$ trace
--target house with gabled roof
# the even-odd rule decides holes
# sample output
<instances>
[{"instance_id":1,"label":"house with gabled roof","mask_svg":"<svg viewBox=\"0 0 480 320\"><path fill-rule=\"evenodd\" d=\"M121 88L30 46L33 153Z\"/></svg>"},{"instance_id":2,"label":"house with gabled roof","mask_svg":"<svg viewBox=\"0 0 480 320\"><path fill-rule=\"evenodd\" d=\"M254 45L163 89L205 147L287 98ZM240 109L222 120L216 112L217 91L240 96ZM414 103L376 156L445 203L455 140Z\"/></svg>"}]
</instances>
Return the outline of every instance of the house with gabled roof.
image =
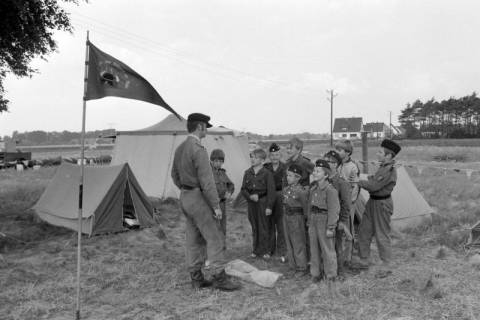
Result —
<instances>
[{"instance_id":1,"label":"house with gabled roof","mask_svg":"<svg viewBox=\"0 0 480 320\"><path fill-rule=\"evenodd\" d=\"M387 125L384 124L386 123L380 122L369 122L371 123L366 123L363 127L363 131L367 132L367 137L370 138L377 138L375 139L385 138L389 134L389 130Z\"/></svg>"},{"instance_id":2,"label":"house with gabled roof","mask_svg":"<svg viewBox=\"0 0 480 320\"><path fill-rule=\"evenodd\" d=\"M348 118L336 118L334 123L333 132L333 139L337 140L348 139L350 140L361 139L361 134L363 121L361 117L352 117Z\"/></svg>"}]
</instances>

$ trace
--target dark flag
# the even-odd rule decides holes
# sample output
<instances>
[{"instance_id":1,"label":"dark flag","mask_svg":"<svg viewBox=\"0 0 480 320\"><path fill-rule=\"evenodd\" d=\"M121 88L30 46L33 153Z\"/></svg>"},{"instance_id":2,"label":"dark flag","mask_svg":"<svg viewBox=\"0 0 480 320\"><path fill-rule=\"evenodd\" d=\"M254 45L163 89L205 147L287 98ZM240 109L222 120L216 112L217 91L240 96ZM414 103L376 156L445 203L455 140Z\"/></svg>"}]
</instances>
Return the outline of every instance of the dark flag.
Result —
<instances>
[{"instance_id":1,"label":"dark flag","mask_svg":"<svg viewBox=\"0 0 480 320\"><path fill-rule=\"evenodd\" d=\"M174 114L180 119L180 117L162 98L148 81L124 63L101 51L90 42L87 42L89 49L88 76L85 100L90 100L99 99L108 96L113 96L144 101L161 106Z\"/></svg>"}]
</instances>

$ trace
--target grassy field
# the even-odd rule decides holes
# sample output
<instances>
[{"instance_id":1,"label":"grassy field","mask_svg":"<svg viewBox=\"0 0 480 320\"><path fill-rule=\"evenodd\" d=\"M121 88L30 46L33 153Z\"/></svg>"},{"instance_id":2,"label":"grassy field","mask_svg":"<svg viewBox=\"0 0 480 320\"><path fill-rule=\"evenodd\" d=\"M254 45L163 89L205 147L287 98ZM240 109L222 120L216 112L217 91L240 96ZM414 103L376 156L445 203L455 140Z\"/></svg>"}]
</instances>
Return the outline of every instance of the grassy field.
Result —
<instances>
[{"instance_id":1,"label":"grassy field","mask_svg":"<svg viewBox=\"0 0 480 320\"><path fill-rule=\"evenodd\" d=\"M126 232L83 239L82 319L398 319L480 319L479 264L475 264L463 249L470 225L480 219L478 200L480 192L480 176L474 175L469 179L462 173L423 169L422 174L412 168L407 168L414 182L435 211L432 222L396 235L394 239L394 260L393 275L383 279L375 278L377 266L338 284L340 297L329 297L324 282L314 286L309 279L298 280L281 279L275 289L266 289L243 281L243 290L232 293L223 293L208 290L197 292L191 290L184 262L184 219L175 201L155 202L157 226L148 230ZM12 170L0 171L0 319L73 319L75 302L76 236L73 232L37 221L29 209L37 200L55 172L56 168L44 168L36 171L17 172ZM454 147L412 147L404 147L399 161L417 161L425 165L480 167L476 160L480 154L480 148ZM250 228L244 212L229 210L228 217L228 257L245 259L259 268L285 272L285 266L276 261L251 260L247 258L250 251ZM465 151L469 155L461 161L432 161L439 154L454 156ZM325 150L320 146L311 146L310 154L322 154ZM377 263L378 257L374 250L374 258Z\"/></svg>"}]
</instances>

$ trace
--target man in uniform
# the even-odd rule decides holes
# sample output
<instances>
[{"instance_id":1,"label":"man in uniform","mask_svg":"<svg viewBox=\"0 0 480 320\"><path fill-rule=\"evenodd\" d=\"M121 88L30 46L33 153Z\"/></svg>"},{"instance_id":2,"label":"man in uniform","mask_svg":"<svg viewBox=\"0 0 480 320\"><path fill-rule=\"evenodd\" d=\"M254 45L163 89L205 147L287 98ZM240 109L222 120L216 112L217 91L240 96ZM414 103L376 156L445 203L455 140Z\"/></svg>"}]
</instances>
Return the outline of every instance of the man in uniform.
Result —
<instances>
[{"instance_id":1,"label":"man in uniform","mask_svg":"<svg viewBox=\"0 0 480 320\"><path fill-rule=\"evenodd\" d=\"M386 139L382 141L380 150L376 153L380 164L378 169L374 175L368 176L368 180L359 180L359 186L365 189L370 193L370 197L366 204L365 211L359 227L359 249L360 261L356 268L364 269L368 268L370 255L370 246L372 238L374 237L378 248L379 254L384 266L387 270L383 270L382 275L387 275L392 272L388 269L392 254L390 233L391 231L391 216L393 213L393 203L391 195L397 179L394 157L400 152L401 148L398 144L391 140Z\"/></svg>"},{"instance_id":2,"label":"man in uniform","mask_svg":"<svg viewBox=\"0 0 480 320\"><path fill-rule=\"evenodd\" d=\"M180 204L186 219L186 259L192 282L193 288L203 288L212 286L217 289L225 291L231 291L239 289L239 285L232 282L227 276L224 269L225 258L224 235L219 224L214 219L222 219L222 213L210 162L206 149L201 145L200 140L206 136L207 128L211 127L210 117L199 113L193 113L188 116L187 122L188 138L178 146L175 152L171 175L176 186L181 189ZM211 271L213 281L206 281L202 269L205 263L205 249L209 265L205 268Z\"/></svg>"},{"instance_id":3,"label":"man in uniform","mask_svg":"<svg viewBox=\"0 0 480 320\"><path fill-rule=\"evenodd\" d=\"M283 180L286 174L286 165L281 160L281 149L276 143L272 143L269 149L269 154L270 162L265 164L264 167L272 173L274 179L276 191L276 198L274 206L273 205L272 215L274 227L273 237L276 237L274 252L279 258L281 262L285 262L286 248L283 224L283 207L282 198Z\"/></svg>"}]
</instances>

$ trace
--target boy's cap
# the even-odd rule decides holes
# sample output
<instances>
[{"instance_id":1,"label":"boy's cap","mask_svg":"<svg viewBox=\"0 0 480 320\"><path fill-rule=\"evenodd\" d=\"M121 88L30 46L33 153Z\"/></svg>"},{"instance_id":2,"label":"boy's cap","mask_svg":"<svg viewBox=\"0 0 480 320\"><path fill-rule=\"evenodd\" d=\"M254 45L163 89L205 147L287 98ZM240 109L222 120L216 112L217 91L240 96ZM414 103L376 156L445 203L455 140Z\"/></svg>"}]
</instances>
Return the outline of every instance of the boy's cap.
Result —
<instances>
[{"instance_id":1,"label":"boy's cap","mask_svg":"<svg viewBox=\"0 0 480 320\"><path fill-rule=\"evenodd\" d=\"M275 152L280 151L280 147L275 143L272 143L269 148L269 152Z\"/></svg>"},{"instance_id":2,"label":"boy's cap","mask_svg":"<svg viewBox=\"0 0 480 320\"><path fill-rule=\"evenodd\" d=\"M336 143L335 144L335 149L342 149L346 151L346 152L353 153L353 148L350 142L344 141L340 141Z\"/></svg>"},{"instance_id":3,"label":"boy's cap","mask_svg":"<svg viewBox=\"0 0 480 320\"><path fill-rule=\"evenodd\" d=\"M334 159L337 163L338 164L342 163L342 160L338 152L334 150L329 150L324 156L324 158L327 158Z\"/></svg>"},{"instance_id":4,"label":"boy's cap","mask_svg":"<svg viewBox=\"0 0 480 320\"><path fill-rule=\"evenodd\" d=\"M187 121L197 121L206 123L206 127L209 128L213 126L208 122L210 121L210 117L204 114L200 113L193 113L188 115Z\"/></svg>"},{"instance_id":5,"label":"boy's cap","mask_svg":"<svg viewBox=\"0 0 480 320\"><path fill-rule=\"evenodd\" d=\"M400 152L401 148L397 143L393 141L388 139L384 139L381 144L381 147L385 148L391 151L396 155Z\"/></svg>"},{"instance_id":6,"label":"boy's cap","mask_svg":"<svg viewBox=\"0 0 480 320\"><path fill-rule=\"evenodd\" d=\"M321 167L325 168L329 170L331 169L329 163L325 160L321 159L317 159L315 163L315 167Z\"/></svg>"},{"instance_id":7,"label":"boy's cap","mask_svg":"<svg viewBox=\"0 0 480 320\"><path fill-rule=\"evenodd\" d=\"M293 164L289 166L288 171L290 171L300 176L302 176L303 172L303 171L302 167L296 164Z\"/></svg>"},{"instance_id":8,"label":"boy's cap","mask_svg":"<svg viewBox=\"0 0 480 320\"><path fill-rule=\"evenodd\" d=\"M215 149L211 151L210 159L211 161L218 160L216 159L224 161L225 159L225 154L223 150L219 149Z\"/></svg>"}]
</instances>

